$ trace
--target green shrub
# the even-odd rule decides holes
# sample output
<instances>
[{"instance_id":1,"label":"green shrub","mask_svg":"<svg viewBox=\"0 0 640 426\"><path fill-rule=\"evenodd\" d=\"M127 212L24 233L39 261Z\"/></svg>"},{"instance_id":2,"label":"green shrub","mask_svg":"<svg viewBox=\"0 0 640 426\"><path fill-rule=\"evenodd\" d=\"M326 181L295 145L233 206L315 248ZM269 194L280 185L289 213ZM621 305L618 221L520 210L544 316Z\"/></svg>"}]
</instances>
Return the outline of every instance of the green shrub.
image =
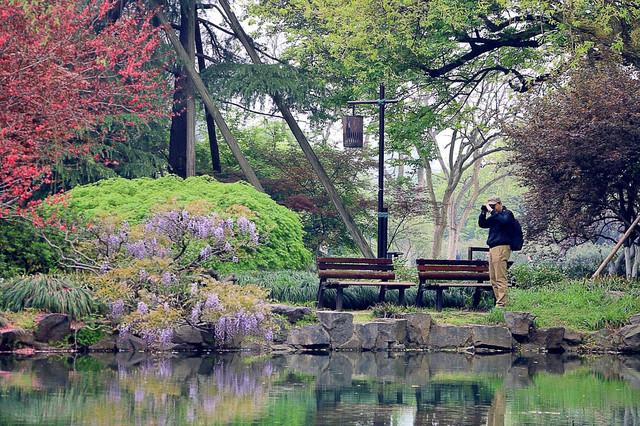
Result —
<instances>
[{"instance_id":1,"label":"green shrub","mask_svg":"<svg viewBox=\"0 0 640 426\"><path fill-rule=\"evenodd\" d=\"M559 267L548 264L541 264L537 265L529 264L516 264L511 267L509 271L510 275L515 281L514 285L519 288L528 288L537 287L555 284L561 282L566 278L565 276Z\"/></svg>"},{"instance_id":2,"label":"green shrub","mask_svg":"<svg viewBox=\"0 0 640 426\"><path fill-rule=\"evenodd\" d=\"M22 274L47 273L55 269L58 261L58 256L51 246L42 238L38 230L28 221L21 219L8 220L0 219L0 241L4 242L0 246L0 277L8 278ZM57 244L61 243L54 234L52 237Z\"/></svg>"},{"instance_id":3,"label":"green shrub","mask_svg":"<svg viewBox=\"0 0 640 426\"><path fill-rule=\"evenodd\" d=\"M598 245L590 243L586 243L572 248L568 250L561 264L562 271L569 277L576 278L589 277L595 272L600 264L608 254L611 249L610 245Z\"/></svg>"},{"instance_id":4,"label":"green shrub","mask_svg":"<svg viewBox=\"0 0 640 426\"><path fill-rule=\"evenodd\" d=\"M244 215L255 223L262 240L257 250L249 256L242 257L239 263L227 263L217 266L222 271L250 270L301 269L307 267L311 262L311 253L304 247L302 226L298 215L273 201L269 196L244 183L222 183L208 176L192 177L184 180L176 176L167 176L158 179L142 178L129 180L121 178L109 179L93 184L76 187L70 191L67 210L72 214L78 215L90 220L104 218L129 221L132 225L140 223L159 210L165 210L169 207L180 208L196 205L203 209L234 217Z\"/></svg>"},{"instance_id":5,"label":"green shrub","mask_svg":"<svg viewBox=\"0 0 640 426\"><path fill-rule=\"evenodd\" d=\"M90 321L85 324L75 335L75 341L78 346L84 347L88 347L97 343L106 335L106 329L104 325L100 322Z\"/></svg>"},{"instance_id":6,"label":"green shrub","mask_svg":"<svg viewBox=\"0 0 640 426\"><path fill-rule=\"evenodd\" d=\"M71 278L42 275L33 275L35 276L16 277L3 284L3 290L0 295L0 307L9 311L19 312L29 308L56 313L65 313L75 318L81 318L97 311L98 307L91 292L87 289L74 282Z\"/></svg>"}]
</instances>

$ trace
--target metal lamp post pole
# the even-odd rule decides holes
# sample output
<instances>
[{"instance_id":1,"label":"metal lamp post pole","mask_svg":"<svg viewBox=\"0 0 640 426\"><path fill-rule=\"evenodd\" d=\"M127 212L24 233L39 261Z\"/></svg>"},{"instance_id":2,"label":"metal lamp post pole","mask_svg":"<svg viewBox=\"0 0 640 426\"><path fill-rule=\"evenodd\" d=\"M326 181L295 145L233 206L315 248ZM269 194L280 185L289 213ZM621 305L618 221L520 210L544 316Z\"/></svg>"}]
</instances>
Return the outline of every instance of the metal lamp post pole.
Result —
<instances>
[{"instance_id":1,"label":"metal lamp post pole","mask_svg":"<svg viewBox=\"0 0 640 426\"><path fill-rule=\"evenodd\" d=\"M388 211L384 206L384 153L385 115L385 110L386 104L391 104L399 102L395 99L385 99L385 89L384 84L380 84L379 99L375 100L359 101L348 101L348 104L353 106L366 104L379 106L379 151L378 155L379 159L378 181L377 232L377 258L387 258L387 252L388 216Z\"/></svg>"}]
</instances>

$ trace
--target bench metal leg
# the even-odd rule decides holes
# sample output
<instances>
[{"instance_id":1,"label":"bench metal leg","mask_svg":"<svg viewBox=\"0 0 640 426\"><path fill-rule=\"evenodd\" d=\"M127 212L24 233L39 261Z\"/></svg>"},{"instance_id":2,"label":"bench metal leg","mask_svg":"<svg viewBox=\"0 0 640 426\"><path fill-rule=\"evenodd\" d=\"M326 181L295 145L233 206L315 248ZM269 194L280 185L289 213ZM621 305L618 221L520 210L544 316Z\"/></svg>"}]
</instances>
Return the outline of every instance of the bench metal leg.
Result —
<instances>
[{"instance_id":1,"label":"bench metal leg","mask_svg":"<svg viewBox=\"0 0 640 426\"><path fill-rule=\"evenodd\" d=\"M443 289L441 288L437 288L436 291L436 309L437 311L441 311L443 307Z\"/></svg>"},{"instance_id":2,"label":"bench metal leg","mask_svg":"<svg viewBox=\"0 0 640 426\"><path fill-rule=\"evenodd\" d=\"M325 288L324 283L320 282L317 294L317 308L319 309L323 308L323 298L325 290Z\"/></svg>"},{"instance_id":3,"label":"bench metal leg","mask_svg":"<svg viewBox=\"0 0 640 426\"><path fill-rule=\"evenodd\" d=\"M416 305L419 307L423 307L424 305L424 291L425 291L424 287L424 283L420 280L419 285L417 291L416 301Z\"/></svg>"},{"instance_id":4,"label":"bench metal leg","mask_svg":"<svg viewBox=\"0 0 640 426\"><path fill-rule=\"evenodd\" d=\"M399 304L399 305L404 306L405 304L405 290L404 288L400 288L399 290L398 288L399 294L398 298Z\"/></svg>"},{"instance_id":5,"label":"bench metal leg","mask_svg":"<svg viewBox=\"0 0 640 426\"><path fill-rule=\"evenodd\" d=\"M334 308L338 311L340 311L342 310L343 300L343 289L342 287L338 287L336 290L336 308Z\"/></svg>"},{"instance_id":6,"label":"bench metal leg","mask_svg":"<svg viewBox=\"0 0 640 426\"><path fill-rule=\"evenodd\" d=\"M379 300L378 298L379 303L384 303L385 299L386 288L385 286L381 286L379 294Z\"/></svg>"},{"instance_id":7,"label":"bench metal leg","mask_svg":"<svg viewBox=\"0 0 640 426\"><path fill-rule=\"evenodd\" d=\"M476 287L474 291L472 304L473 308L474 309L478 309L479 304L481 299L482 294L482 290L480 287Z\"/></svg>"}]
</instances>

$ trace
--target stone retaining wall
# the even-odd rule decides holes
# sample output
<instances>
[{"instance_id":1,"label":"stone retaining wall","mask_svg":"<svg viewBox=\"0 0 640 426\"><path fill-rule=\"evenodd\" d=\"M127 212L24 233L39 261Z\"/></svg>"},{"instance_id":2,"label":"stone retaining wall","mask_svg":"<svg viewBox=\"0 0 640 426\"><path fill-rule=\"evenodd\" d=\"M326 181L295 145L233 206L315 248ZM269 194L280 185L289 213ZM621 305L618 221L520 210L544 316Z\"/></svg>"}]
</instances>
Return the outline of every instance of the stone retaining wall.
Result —
<instances>
[{"instance_id":1,"label":"stone retaining wall","mask_svg":"<svg viewBox=\"0 0 640 426\"><path fill-rule=\"evenodd\" d=\"M347 312L327 311L318 311L319 324L291 329L287 337L273 347L278 351L393 351L416 350L439 351L462 351L478 353L519 352L640 352L640 314L632 317L628 325L618 330L603 330L589 335L585 335L557 327L536 329L534 322L535 317L529 313L519 312L505 312L506 326L476 325L456 326L452 325L436 324L428 313L406 313L401 318L389 319L381 319L361 324L353 324L353 314Z\"/></svg>"}]
</instances>

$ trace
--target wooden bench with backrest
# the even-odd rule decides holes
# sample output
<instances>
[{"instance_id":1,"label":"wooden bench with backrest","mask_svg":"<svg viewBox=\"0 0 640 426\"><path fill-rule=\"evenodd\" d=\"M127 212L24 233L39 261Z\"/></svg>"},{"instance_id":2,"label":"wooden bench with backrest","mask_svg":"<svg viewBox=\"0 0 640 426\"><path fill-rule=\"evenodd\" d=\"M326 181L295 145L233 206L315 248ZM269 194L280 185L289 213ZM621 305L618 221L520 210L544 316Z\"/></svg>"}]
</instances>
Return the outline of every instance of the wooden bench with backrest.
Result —
<instances>
[{"instance_id":1,"label":"wooden bench with backrest","mask_svg":"<svg viewBox=\"0 0 640 426\"><path fill-rule=\"evenodd\" d=\"M443 305L443 290L454 287L463 288L474 288L473 303L473 307L477 308L480 301L482 291L492 291L489 274L489 265L488 261L478 260L451 260L429 259L416 259L418 271L419 283L418 287L417 302L418 306L424 306L424 290L436 290L436 310L441 312ZM513 262L508 262L509 267Z\"/></svg>"},{"instance_id":2,"label":"wooden bench with backrest","mask_svg":"<svg viewBox=\"0 0 640 426\"><path fill-rule=\"evenodd\" d=\"M343 302L343 290L351 286L371 286L380 287L379 301L384 302L386 290L399 290L399 304L405 304L405 289L417 285L413 282L404 282L396 281L393 263L391 259L369 258L346 258L326 257L317 259L318 272L320 280L317 297L318 308L322 308L322 301L324 293L327 289L336 289L336 310L341 310Z\"/></svg>"}]
</instances>

